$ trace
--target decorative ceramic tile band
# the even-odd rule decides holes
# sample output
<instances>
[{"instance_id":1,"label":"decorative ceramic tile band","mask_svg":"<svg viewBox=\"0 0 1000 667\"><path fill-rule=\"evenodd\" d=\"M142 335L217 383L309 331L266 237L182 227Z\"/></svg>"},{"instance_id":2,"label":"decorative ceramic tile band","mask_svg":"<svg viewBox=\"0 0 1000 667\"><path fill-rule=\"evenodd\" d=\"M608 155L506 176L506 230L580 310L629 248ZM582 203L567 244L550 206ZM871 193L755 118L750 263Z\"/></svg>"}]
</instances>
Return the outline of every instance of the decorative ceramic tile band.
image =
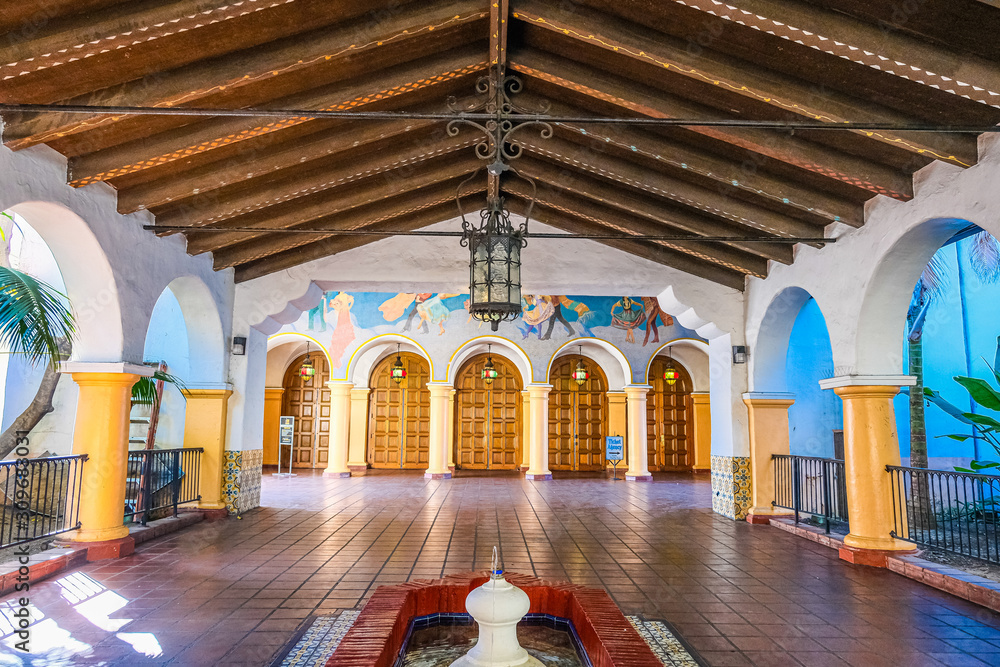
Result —
<instances>
[{"instance_id":1,"label":"decorative ceramic tile band","mask_svg":"<svg viewBox=\"0 0 1000 667\"><path fill-rule=\"evenodd\" d=\"M748 510L751 505L751 484L750 461L749 457L734 457L713 455L711 459L712 507L715 512L735 520L745 520Z\"/></svg>"},{"instance_id":2,"label":"decorative ceramic tile band","mask_svg":"<svg viewBox=\"0 0 1000 667\"><path fill-rule=\"evenodd\" d=\"M230 450L225 451L225 460L223 470L223 497L228 511L232 514L237 514L258 507L260 503L260 496L262 472L262 461L263 449L257 450L236 451Z\"/></svg>"}]
</instances>

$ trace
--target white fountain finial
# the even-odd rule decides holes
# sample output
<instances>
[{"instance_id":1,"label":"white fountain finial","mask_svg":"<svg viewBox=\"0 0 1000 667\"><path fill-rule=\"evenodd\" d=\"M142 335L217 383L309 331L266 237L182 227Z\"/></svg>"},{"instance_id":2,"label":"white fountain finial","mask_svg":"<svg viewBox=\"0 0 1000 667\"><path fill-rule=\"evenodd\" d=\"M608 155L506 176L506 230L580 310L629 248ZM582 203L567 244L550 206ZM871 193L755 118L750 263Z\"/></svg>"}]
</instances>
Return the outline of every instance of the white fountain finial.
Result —
<instances>
[{"instance_id":1,"label":"white fountain finial","mask_svg":"<svg viewBox=\"0 0 1000 667\"><path fill-rule=\"evenodd\" d=\"M452 663L450 667L543 667L543 663L528 654L517 640L516 625L530 609L530 602L526 593L505 580L499 560L498 549L494 546L492 559L490 580L469 593L466 600L466 609L479 625L479 639L468 653Z\"/></svg>"}]
</instances>

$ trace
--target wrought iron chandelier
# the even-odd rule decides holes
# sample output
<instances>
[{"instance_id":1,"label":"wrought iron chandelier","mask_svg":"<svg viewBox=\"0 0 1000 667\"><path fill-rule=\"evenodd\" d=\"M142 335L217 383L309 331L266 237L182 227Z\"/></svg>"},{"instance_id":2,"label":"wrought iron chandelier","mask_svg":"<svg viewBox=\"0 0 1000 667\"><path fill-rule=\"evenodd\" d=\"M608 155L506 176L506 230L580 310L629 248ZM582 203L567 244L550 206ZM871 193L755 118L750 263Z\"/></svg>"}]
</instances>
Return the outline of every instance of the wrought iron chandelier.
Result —
<instances>
[{"instance_id":1,"label":"wrought iron chandelier","mask_svg":"<svg viewBox=\"0 0 1000 667\"><path fill-rule=\"evenodd\" d=\"M510 95L520 91L524 85L518 77L506 74L503 64L497 64L490 68L489 75L477 80L476 89L484 98L470 109L459 109L453 97L449 99L449 106L454 113L482 112L493 116L482 123L462 117L448 122L447 131L450 136L457 136L463 126L470 126L483 134L485 138L475 146L476 154L485 164L488 177L487 204L479 213L479 223L468 222L462 207L461 198L462 188L479 174L481 167L457 188L456 199L462 223L461 245L470 249L470 292L469 311L471 316L491 325L492 331L497 331L501 321L517 319L521 312L521 251L526 245L527 227L534 204L534 195L529 202L524 222L515 228L510 219L510 213L501 194L500 179L506 171L529 182L534 193L536 189L534 181L519 174L509 163L521 155L521 147L511 142L512 135L525 127L537 126L543 139L553 135L552 125L542 120L519 120L518 114L538 113L519 108L510 100Z\"/></svg>"}]
</instances>

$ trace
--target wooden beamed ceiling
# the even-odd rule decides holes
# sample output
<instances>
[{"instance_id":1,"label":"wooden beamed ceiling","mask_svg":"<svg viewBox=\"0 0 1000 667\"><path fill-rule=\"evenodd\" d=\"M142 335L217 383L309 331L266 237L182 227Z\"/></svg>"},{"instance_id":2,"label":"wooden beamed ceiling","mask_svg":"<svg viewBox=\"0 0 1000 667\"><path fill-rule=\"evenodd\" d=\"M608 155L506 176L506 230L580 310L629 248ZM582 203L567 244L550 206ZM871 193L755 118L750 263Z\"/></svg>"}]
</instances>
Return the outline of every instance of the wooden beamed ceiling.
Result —
<instances>
[{"instance_id":1,"label":"wooden beamed ceiling","mask_svg":"<svg viewBox=\"0 0 1000 667\"><path fill-rule=\"evenodd\" d=\"M550 139L526 129L516 136L524 155L513 165L538 188L512 175L478 177L465 187L467 211L500 190L513 212L525 212L534 191L534 219L569 233L618 236L599 243L741 290L748 276L766 277L770 262L792 263L795 246L776 239L821 237L829 224L863 225L865 201L879 194L905 201L913 196L912 173L936 160L963 168L977 163L977 136L971 133L851 129L851 123L991 126L1000 122L1000 9L978 0L924 0L906 15L860 0L577 0L563 4L535 0L240 0L20 0L0 15L0 103L17 104L443 112L452 96L465 109L476 102L475 83L497 61L524 80L517 104L563 117L818 121L847 127L838 131L706 126L660 126L561 121ZM190 254L212 253L216 269L233 268L241 282L364 245L384 236L334 235L322 230L410 231L455 217L456 187L481 166L473 151L481 137L469 128L449 137L442 121L7 112L2 141L16 151L45 143L68 158L68 182L76 188L103 181L117 190L120 213L149 210L160 227L184 227ZM649 236L734 237L761 241L656 240Z\"/></svg>"}]
</instances>

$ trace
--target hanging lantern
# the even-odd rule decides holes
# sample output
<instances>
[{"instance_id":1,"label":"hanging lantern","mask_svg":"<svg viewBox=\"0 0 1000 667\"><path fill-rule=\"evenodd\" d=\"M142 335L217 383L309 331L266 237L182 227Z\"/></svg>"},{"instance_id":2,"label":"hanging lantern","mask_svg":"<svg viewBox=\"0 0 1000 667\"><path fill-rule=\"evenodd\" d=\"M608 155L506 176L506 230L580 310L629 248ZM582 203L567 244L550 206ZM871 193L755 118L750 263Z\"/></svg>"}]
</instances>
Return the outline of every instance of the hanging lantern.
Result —
<instances>
[{"instance_id":1,"label":"hanging lantern","mask_svg":"<svg viewBox=\"0 0 1000 667\"><path fill-rule=\"evenodd\" d=\"M492 384L493 380L497 378L499 374L494 365L491 355L488 354L488 359L482 371L481 376L487 385Z\"/></svg>"},{"instance_id":2,"label":"hanging lantern","mask_svg":"<svg viewBox=\"0 0 1000 667\"><path fill-rule=\"evenodd\" d=\"M390 377L398 386L406 377L406 371L400 357L400 347L397 343L397 355L394 363L390 371Z\"/></svg>"},{"instance_id":3,"label":"hanging lantern","mask_svg":"<svg viewBox=\"0 0 1000 667\"><path fill-rule=\"evenodd\" d=\"M580 346L580 351L581 357L572 373L572 377L576 382L577 384L581 386L589 379L590 375L583 363L582 352L582 346Z\"/></svg>"},{"instance_id":4,"label":"hanging lantern","mask_svg":"<svg viewBox=\"0 0 1000 667\"><path fill-rule=\"evenodd\" d=\"M668 347L668 359L666 363L666 368L664 372L664 379L670 386L674 385L679 377L678 371L674 368Z\"/></svg>"},{"instance_id":5,"label":"hanging lantern","mask_svg":"<svg viewBox=\"0 0 1000 667\"><path fill-rule=\"evenodd\" d=\"M490 324L493 331L497 331L500 321L516 319L521 313L521 303L520 252L525 243L523 227L515 230L510 221L510 214L504 207L502 198L493 197L481 212L482 224L477 228L464 221L462 243L470 248L470 299L468 309L472 317Z\"/></svg>"},{"instance_id":6,"label":"hanging lantern","mask_svg":"<svg viewBox=\"0 0 1000 667\"><path fill-rule=\"evenodd\" d=\"M308 380L315 376L316 372L316 369L312 362L307 342L307 353L302 365L299 370L300 377Z\"/></svg>"}]
</instances>

